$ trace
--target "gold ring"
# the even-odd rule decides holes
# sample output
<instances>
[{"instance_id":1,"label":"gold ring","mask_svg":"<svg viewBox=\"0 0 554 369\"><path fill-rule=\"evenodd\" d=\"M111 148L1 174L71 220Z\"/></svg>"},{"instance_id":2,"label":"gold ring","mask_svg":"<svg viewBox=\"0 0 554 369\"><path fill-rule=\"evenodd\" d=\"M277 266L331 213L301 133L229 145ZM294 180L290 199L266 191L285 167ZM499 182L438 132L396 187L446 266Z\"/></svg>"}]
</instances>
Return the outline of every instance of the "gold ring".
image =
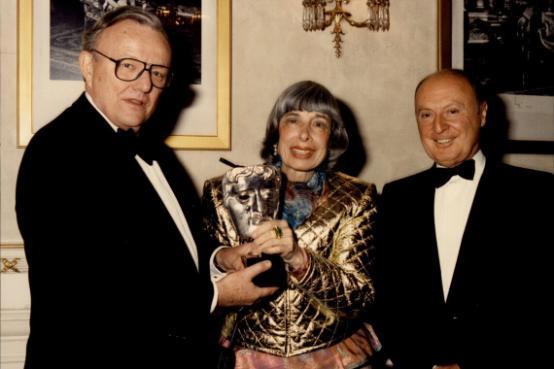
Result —
<instances>
[{"instance_id":1,"label":"gold ring","mask_svg":"<svg viewBox=\"0 0 554 369\"><path fill-rule=\"evenodd\" d=\"M278 226L274 226L273 229L276 238L279 239L282 237L283 233L282 229L279 227Z\"/></svg>"}]
</instances>

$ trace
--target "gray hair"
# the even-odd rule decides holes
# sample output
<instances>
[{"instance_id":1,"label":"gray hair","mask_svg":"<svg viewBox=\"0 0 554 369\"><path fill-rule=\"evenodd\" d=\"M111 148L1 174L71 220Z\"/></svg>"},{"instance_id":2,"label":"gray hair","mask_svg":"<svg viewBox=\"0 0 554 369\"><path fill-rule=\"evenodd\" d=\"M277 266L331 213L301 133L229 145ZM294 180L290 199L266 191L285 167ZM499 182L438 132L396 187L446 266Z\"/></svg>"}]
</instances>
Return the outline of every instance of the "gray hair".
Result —
<instances>
[{"instance_id":1,"label":"gray hair","mask_svg":"<svg viewBox=\"0 0 554 369\"><path fill-rule=\"evenodd\" d=\"M348 135L343 122L337 100L326 87L312 81L300 81L286 88L277 99L268 118L266 126L266 132L261 151L261 157L269 163L275 164L278 159L273 146L278 143L279 137L279 123L283 116L292 111L303 111L323 113L327 115L331 121L331 129L328 147L328 154L324 161L320 166L326 169L332 169L340 155L344 153L348 146Z\"/></svg>"},{"instance_id":2,"label":"gray hair","mask_svg":"<svg viewBox=\"0 0 554 369\"><path fill-rule=\"evenodd\" d=\"M115 24L125 20L132 20L142 25L148 26L162 34L169 44L170 44L169 38L159 18L154 14L138 7L130 6L122 6L104 14L92 27L84 31L82 39L82 49L86 51L90 51L95 48L95 46L100 36L105 29Z\"/></svg>"}]
</instances>

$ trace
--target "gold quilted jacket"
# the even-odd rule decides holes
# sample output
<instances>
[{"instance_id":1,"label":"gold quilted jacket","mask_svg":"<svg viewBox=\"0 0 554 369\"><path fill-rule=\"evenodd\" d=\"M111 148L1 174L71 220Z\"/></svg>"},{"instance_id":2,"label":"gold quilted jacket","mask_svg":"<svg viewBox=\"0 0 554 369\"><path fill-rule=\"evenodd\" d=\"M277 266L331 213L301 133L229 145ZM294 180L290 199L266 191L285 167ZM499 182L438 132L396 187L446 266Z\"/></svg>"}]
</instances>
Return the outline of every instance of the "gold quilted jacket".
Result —
<instances>
[{"instance_id":1,"label":"gold quilted jacket","mask_svg":"<svg viewBox=\"0 0 554 369\"><path fill-rule=\"evenodd\" d=\"M339 172L329 172L323 192L310 217L294 231L300 247L305 248L311 258L310 268L300 282L289 276L288 287L278 293L271 299L247 308L241 312L241 317L234 340L236 345L284 357L289 357L333 345L350 336L362 326L364 315L374 300L374 292L372 276L374 271L374 241L373 234L376 211L375 203L376 193L375 186ZM222 203L221 176L207 181L204 185L203 202L205 212L204 226L215 245L237 246L238 237L230 216ZM222 333L228 336L236 318L236 313L229 313Z\"/></svg>"}]
</instances>

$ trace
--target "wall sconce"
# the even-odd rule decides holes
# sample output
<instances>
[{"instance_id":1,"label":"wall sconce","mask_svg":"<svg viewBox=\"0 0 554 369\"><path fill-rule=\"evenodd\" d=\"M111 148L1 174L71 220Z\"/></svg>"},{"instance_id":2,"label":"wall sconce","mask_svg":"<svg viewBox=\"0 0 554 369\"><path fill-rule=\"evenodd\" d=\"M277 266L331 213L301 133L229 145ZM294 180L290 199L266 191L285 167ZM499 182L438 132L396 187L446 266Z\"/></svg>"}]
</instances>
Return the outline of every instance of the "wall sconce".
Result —
<instances>
[{"instance_id":1,"label":"wall sconce","mask_svg":"<svg viewBox=\"0 0 554 369\"><path fill-rule=\"evenodd\" d=\"M342 53L341 46L342 40L341 36L344 35L341 24L344 20L353 27L362 27L367 28L371 31L387 31L390 27L389 8L390 0L367 0L368 18L359 22L354 20L351 13L343 9L343 4L347 4L352 0L303 0L303 27L305 31L310 31L323 30L332 24L334 25L331 33L335 35L333 39L336 57L340 57ZM335 7L331 10L327 10L327 5L335 2Z\"/></svg>"}]
</instances>

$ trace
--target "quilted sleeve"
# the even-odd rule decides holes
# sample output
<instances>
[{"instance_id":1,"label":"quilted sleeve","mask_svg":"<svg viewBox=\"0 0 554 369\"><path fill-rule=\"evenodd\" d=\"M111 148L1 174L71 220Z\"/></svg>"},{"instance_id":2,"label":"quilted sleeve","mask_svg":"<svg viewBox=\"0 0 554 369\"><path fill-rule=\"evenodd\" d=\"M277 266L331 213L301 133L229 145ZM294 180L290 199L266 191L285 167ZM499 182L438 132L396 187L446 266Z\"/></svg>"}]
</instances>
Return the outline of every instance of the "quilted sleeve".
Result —
<instances>
[{"instance_id":1,"label":"quilted sleeve","mask_svg":"<svg viewBox=\"0 0 554 369\"><path fill-rule=\"evenodd\" d=\"M309 246L305 247L311 258L311 264L305 276L295 284L311 301L311 305L318 305L320 311L328 311L340 319L355 319L365 312L372 304L374 300L374 288L373 284L375 247L374 242L374 231L376 211L376 190L374 185L356 183L352 186L348 186L337 189L335 194L329 195L340 199L335 203L331 203L329 212L335 209L333 224L334 230L329 233L328 244L328 252L317 252Z\"/></svg>"}]
</instances>

